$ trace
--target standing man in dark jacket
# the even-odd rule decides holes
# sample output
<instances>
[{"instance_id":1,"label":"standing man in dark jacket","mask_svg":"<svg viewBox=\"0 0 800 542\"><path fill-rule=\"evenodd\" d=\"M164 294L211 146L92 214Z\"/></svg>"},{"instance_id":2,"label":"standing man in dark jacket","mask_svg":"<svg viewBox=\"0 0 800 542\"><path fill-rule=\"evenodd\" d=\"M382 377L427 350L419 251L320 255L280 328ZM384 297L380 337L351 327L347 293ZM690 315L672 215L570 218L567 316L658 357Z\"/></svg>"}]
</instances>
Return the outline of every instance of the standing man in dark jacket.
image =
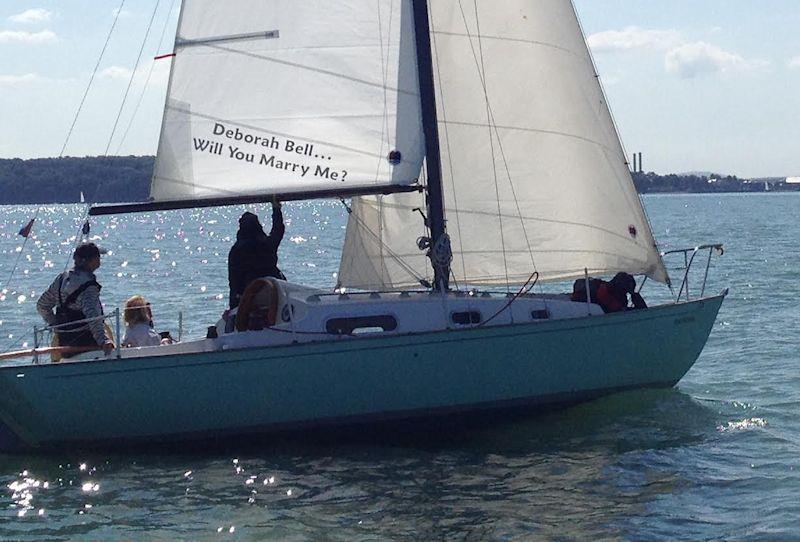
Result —
<instances>
[{"instance_id":1,"label":"standing man in dark jacket","mask_svg":"<svg viewBox=\"0 0 800 542\"><path fill-rule=\"evenodd\" d=\"M245 212L239 219L239 229L237 233L237 241L229 252L228 263L230 294L230 308L238 307L241 296L248 285L255 279L263 277L272 277L285 280L284 276L277 266L278 258L277 252L285 231L280 201L274 200L272 204L272 228L269 235L266 235L257 216L249 212Z\"/></svg>"}]
</instances>

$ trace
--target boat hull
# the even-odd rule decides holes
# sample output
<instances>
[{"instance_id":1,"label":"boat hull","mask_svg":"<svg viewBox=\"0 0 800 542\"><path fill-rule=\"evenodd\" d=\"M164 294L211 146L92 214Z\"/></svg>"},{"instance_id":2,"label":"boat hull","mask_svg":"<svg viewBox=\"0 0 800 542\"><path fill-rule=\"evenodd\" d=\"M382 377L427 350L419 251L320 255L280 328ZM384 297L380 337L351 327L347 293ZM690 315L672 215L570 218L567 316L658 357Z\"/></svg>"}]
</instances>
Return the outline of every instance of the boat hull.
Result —
<instances>
[{"instance_id":1,"label":"boat hull","mask_svg":"<svg viewBox=\"0 0 800 542\"><path fill-rule=\"evenodd\" d=\"M705 345L724 296L610 315L398 336L339 340L274 347L141 358L0 368L0 421L14 437L6 440L29 447L169 441L186 438L210 438L328 424L354 423L513 407L539 407L585 400L626 389L674 386L692 366Z\"/></svg>"}]
</instances>

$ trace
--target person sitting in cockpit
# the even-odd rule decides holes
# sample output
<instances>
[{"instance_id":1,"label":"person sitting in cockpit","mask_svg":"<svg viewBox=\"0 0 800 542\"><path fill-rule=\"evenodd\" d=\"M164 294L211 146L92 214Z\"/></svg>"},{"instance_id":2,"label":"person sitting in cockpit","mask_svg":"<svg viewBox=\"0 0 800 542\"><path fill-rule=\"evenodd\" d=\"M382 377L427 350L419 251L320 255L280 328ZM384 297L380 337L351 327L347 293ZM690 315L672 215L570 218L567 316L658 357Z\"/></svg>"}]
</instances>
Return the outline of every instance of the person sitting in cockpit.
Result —
<instances>
[{"instance_id":1,"label":"person sitting in cockpit","mask_svg":"<svg viewBox=\"0 0 800 542\"><path fill-rule=\"evenodd\" d=\"M598 279L589 279L591 302L599 304L605 313L618 312L628 310L644 309L648 306L640 294L636 290L636 282L634 277L627 273L619 272L609 281ZM587 301L585 279L577 279L574 284L571 299L575 301ZM628 295L633 306L629 308Z\"/></svg>"},{"instance_id":2,"label":"person sitting in cockpit","mask_svg":"<svg viewBox=\"0 0 800 542\"><path fill-rule=\"evenodd\" d=\"M124 319L126 326L125 333L121 344L125 347L134 347L157 346L163 343L161 337L153 328L152 314L149 302L142 295L136 295L128 299L125 305L124 314Z\"/></svg>"}]
</instances>

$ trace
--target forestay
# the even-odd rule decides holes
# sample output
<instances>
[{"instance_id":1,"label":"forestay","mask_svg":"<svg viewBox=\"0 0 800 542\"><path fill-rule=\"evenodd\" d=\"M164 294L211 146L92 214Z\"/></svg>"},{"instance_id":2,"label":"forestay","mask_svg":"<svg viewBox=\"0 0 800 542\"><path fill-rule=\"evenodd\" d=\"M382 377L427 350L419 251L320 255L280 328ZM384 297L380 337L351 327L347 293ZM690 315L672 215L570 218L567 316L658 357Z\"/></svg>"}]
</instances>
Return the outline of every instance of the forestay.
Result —
<instances>
[{"instance_id":1,"label":"forestay","mask_svg":"<svg viewBox=\"0 0 800 542\"><path fill-rule=\"evenodd\" d=\"M522 0L462 2L430 0L431 21L437 89L436 93L448 227L454 254L452 272L458 283L478 285L524 284L535 270L542 281L555 281L583 276L585 270L599 275L625 271L664 282L669 280L629 172L625 157L572 4L569 0ZM363 197L354 201L339 277L342 286L369 289L419 287L418 278L432 275L414 240L422 231L420 216L412 210L423 203L419 195L396 195L384 197Z\"/></svg>"},{"instance_id":2,"label":"forestay","mask_svg":"<svg viewBox=\"0 0 800 542\"><path fill-rule=\"evenodd\" d=\"M270 193L351 191L355 188L414 184L419 176L424 155L412 12L409 1L369 0L324 1L254 0L223 2L216 0L184 0L179 23L169 89L151 194L154 201L215 199Z\"/></svg>"}]
</instances>

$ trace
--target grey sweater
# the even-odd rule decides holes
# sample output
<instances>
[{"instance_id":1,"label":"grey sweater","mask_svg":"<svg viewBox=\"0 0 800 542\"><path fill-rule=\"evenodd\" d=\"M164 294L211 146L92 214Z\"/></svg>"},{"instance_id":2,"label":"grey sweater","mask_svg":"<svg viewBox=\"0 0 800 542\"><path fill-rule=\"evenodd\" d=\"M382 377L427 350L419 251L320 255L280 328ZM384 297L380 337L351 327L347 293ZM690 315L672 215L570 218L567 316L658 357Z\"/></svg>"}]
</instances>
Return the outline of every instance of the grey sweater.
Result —
<instances>
[{"instance_id":1,"label":"grey sweater","mask_svg":"<svg viewBox=\"0 0 800 542\"><path fill-rule=\"evenodd\" d=\"M73 269L58 276L51 285L41 296L37 302L37 310L48 325L56 325L55 309L59 303L59 285L61 285L61 302L65 301L69 295L82 285L87 282L96 280L95 275L89 271L78 269ZM99 296L100 292L96 286L88 286L77 298L69 308L82 311L87 319L98 317L102 315L102 307ZM97 319L87 324L95 340L100 345L111 341L111 337L107 336L102 320Z\"/></svg>"}]
</instances>

